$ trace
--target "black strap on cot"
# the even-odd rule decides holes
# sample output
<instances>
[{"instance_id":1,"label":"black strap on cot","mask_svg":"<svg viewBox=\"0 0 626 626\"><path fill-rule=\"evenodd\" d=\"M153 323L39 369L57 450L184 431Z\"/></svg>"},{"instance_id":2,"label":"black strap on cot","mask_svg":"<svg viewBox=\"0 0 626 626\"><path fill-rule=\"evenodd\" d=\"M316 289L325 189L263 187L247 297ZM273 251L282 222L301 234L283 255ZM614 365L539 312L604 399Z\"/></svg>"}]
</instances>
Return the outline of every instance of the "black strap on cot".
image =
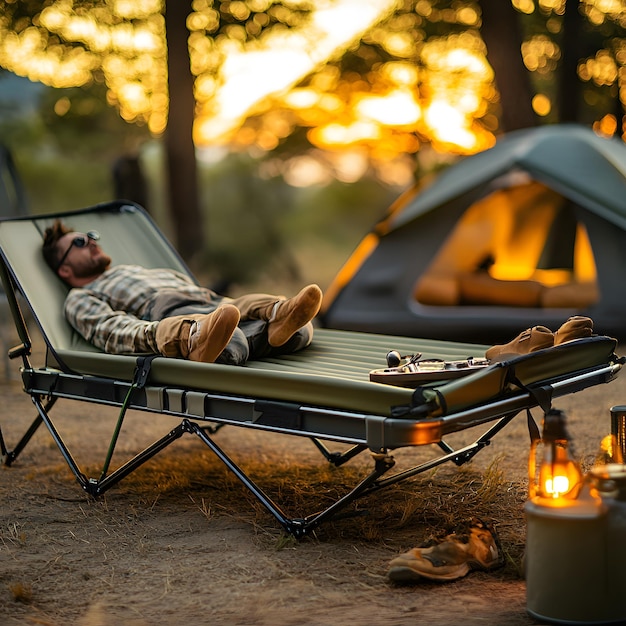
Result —
<instances>
[{"instance_id":1,"label":"black strap on cot","mask_svg":"<svg viewBox=\"0 0 626 626\"><path fill-rule=\"evenodd\" d=\"M533 496L532 490L536 472L535 463L536 448L541 441L541 434L538 426L532 415L530 408L526 408L527 419L527 423L530 439L529 463L528 466L530 495ZM552 386L546 386L531 388L523 384L517 377L513 367L510 372L509 381L528 392L533 398L537 404L543 410L544 414L549 412L552 407Z\"/></svg>"},{"instance_id":2,"label":"black strap on cot","mask_svg":"<svg viewBox=\"0 0 626 626\"><path fill-rule=\"evenodd\" d=\"M515 372L515 368L513 366L507 376L508 381L529 393L539 407L540 406L544 413L548 413L552 407L552 395L553 391L551 386L544 386L531 388L520 381ZM529 435L531 442L531 446L536 446L541 437L539 428L531 413L530 408L526 408Z\"/></svg>"},{"instance_id":3,"label":"black strap on cot","mask_svg":"<svg viewBox=\"0 0 626 626\"><path fill-rule=\"evenodd\" d=\"M144 387L148 378L153 360L160 355L141 356L136 359L136 367L133 379L120 410L116 425L109 447L100 478L101 481L106 477L123 422L130 400L133 391Z\"/></svg>"}]
</instances>

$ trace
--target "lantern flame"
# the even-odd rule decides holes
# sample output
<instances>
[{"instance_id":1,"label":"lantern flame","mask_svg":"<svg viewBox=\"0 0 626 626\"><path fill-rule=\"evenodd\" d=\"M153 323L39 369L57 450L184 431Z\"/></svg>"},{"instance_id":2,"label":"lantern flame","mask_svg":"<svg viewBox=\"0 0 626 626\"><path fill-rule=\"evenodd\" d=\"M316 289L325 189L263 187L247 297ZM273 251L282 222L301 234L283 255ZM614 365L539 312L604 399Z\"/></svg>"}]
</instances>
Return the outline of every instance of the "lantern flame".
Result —
<instances>
[{"instance_id":1,"label":"lantern flame","mask_svg":"<svg viewBox=\"0 0 626 626\"><path fill-rule=\"evenodd\" d=\"M557 498L569 491L569 479L565 476L555 476L551 479L547 479L545 483L545 492L551 495L552 498Z\"/></svg>"},{"instance_id":2,"label":"lantern flame","mask_svg":"<svg viewBox=\"0 0 626 626\"><path fill-rule=\"evenodd\" d=\"M548 500L555 505L578 498L583 482L583 475L580 465L572 457L569 447L568 436L565 427L565 418L562 412L555 410L551 410L545 415L542 441L543 457L538 467L538 476L533 479L535 468L535 450L533 446L529 463L529 469L531 476L532 493L540 498Z\"/></svg>"}]
</instances>

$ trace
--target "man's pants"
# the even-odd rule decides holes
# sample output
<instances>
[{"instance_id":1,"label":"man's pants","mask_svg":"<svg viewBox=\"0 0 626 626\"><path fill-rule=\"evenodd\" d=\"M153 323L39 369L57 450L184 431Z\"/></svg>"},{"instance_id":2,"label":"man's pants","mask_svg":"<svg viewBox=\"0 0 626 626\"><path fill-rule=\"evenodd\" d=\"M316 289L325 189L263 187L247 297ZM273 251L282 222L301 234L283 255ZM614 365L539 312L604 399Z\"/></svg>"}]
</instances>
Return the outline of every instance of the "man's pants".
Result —
<instances>
[{"instance_id":1,"label":"man's pants","mask_svg":"<svg viewBox=\"0 0 626 626\"><path fill-rule=\"evenodd\" d=\"M286 344L275 348L269 344L267 330L268 322L263 319L254 319L259 309L267 309L281 298L263 294L248 294L238 298L216 297L209 302L195 302L185 299L174 293L170 293L158 298L153 307L151 318L155 320L181 315L206 314L213 312L222 304L231 304L239 308L242 318L229 343L217 359L217 363L233 365L242 365L249 359L261 358L295 352L309 345L313 337L313 325L309 323L295 333Z\"/></svg>"}]
</instances>

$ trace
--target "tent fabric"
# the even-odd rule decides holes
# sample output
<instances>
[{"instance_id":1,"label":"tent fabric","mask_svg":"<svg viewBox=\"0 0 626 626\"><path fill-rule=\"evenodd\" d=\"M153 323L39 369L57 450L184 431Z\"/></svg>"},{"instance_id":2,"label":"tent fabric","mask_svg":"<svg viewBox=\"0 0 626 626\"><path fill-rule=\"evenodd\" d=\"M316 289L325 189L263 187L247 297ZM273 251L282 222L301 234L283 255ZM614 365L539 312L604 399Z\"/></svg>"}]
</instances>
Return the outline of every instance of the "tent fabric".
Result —
<instances>
[{"instance_id":1,"label":"tent fabric","mask_svg":"<svg viewBox=\"0 0 626 626\"><path fill-rule=\"evenodd\" d=\"M608 140L597 135L591 129L573 124L547 126L517 131L504 135L493 148L464 159L446 170L438 177L436 182L420 194L419 202L414 202L391 220L391 228L398 228L425 212L436 209L453 198L465 194L470 190L512 172L525 172L534 179L563 194L590 207L595 207L604 217L622 228L626 228L626 164L624 143L616 139Z\"/></svg>"},{"instance_id":2,"label":"tent fabric","mask_svg":"<svg viewBox=\"0 0 626 626\"><path fill-rule=\"evenodd\" d=\"M365 238L328 289L321 318L327 327L373 332L398 332L411 336L489 343L509 339L527 327L541 323L555 330L571 315L584 314L593 318L600 333L626 337L626 317L621 313L626 299L626 282L621 279L621 269L626 263L626 145L622 140L602 138L586 127L566 123L517 131L501 137L493 148L464 159L446 169L428 188L408 190Z\"/></svg>"}]
</instances>

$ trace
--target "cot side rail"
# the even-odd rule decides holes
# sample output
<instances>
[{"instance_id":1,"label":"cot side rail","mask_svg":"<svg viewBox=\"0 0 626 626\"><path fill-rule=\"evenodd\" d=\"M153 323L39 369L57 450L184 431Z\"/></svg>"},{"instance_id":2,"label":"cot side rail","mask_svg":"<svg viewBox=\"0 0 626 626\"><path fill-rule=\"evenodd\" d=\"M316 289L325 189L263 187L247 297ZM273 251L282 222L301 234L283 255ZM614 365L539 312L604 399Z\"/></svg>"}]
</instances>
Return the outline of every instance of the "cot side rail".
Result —
<instances>
[{"instance_id":1,"label":"cot side rail","mask_svg":"<svg viewBox=\"0 0 626 626\"><path fill-rule=\"evenodd\" d=\"M196 435L241 482L290 535L301 538L356 500L372 492L400 482L448 462L462 465L491 443L493 437L521 411L538 406L531 389L452 415L431 419L398 419L282 402L271 402L207 392L159 387L134 388L132 383L94 377L83 377L54 370L23 368L22 375L25 390L30 396L37 410L36 417L14 450L8 449L0 432L0 444L3 463L8 466L14 462L41 424L45 425L73 474L86 493L97 498L185 434ZM338 465L367 450L371 452L373 469L349 491L323 510L310 515L291 517L258 486L214 440L213 436L223 424L311 438L322 451L329 462ZM164 414L180 420L176 426L123 464L109 472L108 466L118 433L113 433L108 455L99 477L89 477L79 467L50 413L59 399L85 401L120 408L119 426L127 409ZM610 382L620 370L621 362L594 368L542 386L555 397L575 392L596 384ZM396 463L390 451L396 448L434 444L437 451L432 458L402 471L390 472ZM455 449L444 440L445 435L486 425L486 430L463 446ZM329 452L323 440L351 446L344 452Z\"/></svg>"}]
</instances>

